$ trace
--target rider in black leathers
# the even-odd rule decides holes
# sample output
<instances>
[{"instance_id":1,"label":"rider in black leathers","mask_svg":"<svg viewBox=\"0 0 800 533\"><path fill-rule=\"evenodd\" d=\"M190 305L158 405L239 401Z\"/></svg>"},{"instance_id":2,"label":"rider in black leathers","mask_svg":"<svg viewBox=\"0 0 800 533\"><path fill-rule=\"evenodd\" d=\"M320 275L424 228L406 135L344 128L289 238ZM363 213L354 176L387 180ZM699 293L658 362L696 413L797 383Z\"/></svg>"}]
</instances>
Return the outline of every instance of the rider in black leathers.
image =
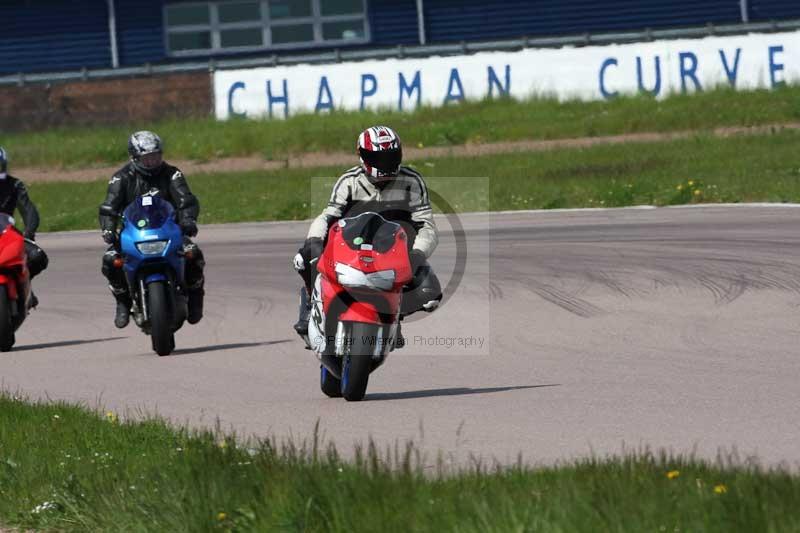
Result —
<instances>
[{"instance_id":1,"label":"rider in black leathers","mask_svg":"<svg viewBox=\"0 0 800 533\"><path fill-rule=\"evenodd\" d=\"M117 236L117 218L102 214L104 208L120 214L137 196L147 194L158 195L172 204L177 211L177 221L184 233L184 251L186 255L186 267L185 276L188 294L188 322L193 325L201 320L203 311L204 285L203 269L205 264L202 251L189 239L197 234L197 218L199 214L199 202L191 192L184 176L179 169L163 161L161 139L152 132L143 131L132 134L129 143L131 161L114 174L109 182L107 196L101 207L100 222L104 240L109 246L103 257L102 270L117 301L115 324L119 329L128 325L132 303L124 275L121 269L114 266L114 261L119 255Z\"/></svg>"}]
</instances>

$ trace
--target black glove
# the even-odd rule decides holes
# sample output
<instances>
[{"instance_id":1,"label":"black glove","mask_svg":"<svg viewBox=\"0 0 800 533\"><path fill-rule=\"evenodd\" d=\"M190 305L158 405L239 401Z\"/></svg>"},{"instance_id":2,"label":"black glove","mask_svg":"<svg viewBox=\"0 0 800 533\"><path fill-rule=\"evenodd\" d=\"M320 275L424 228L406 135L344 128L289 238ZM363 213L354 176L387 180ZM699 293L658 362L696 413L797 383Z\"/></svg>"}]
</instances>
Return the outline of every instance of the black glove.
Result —
<instances>
[{"instance_id":1,"label":"black glove","mask_svg":"<svg viewBox=\"0 0 800 533\"><path fill-rule=\"evenodd\" d=\"M193 237L197 235L198 229L196 222L193 220L186 220L181 223L181 227L183 234L189 237Z\"/></svg>"},{"instance_id":2,"label":"black glove","mask_svg":"<svg viewBox=\"0 0 800 533\"><path fill-rule=\"evenodd\" d=\"M114 243L116 239L115 231L106 229L102 231L102 238L105 243L109 244L109 245Z\"/></svg>"},{"instance_id":3,"label":"black glove","mask_svg":"<svg viewBox=\"0 0 800 533\"><path fill-rule=\"evenodd\" d=\"M411 269L412 275L416 275L419 269L427 264L427 259L425 254L421 251L415 249L411 251L410 256Z\"/></svg>"},{"instance_id":4,"label":"black glove","mask_svg":"<svg viewBox=\"0 0 800 533\"><path fill-rule=\"evenodd\" d=\"M35 233L33 232L25 231L24 236L24 238L29 240L31 241L35 241Z\"/></svg>"},{"instance_id":5,"label":"black glove","mask_svg":"<svg viewBox=\"0 0 800 533\"><path fill-rule=\"evenodd\" d=\"M304 243L303 247L298 251L309 264L313 259L317 259L322 255L324 248L324 241L319 238L309 238Z\"/></svg>"}]
</instances>

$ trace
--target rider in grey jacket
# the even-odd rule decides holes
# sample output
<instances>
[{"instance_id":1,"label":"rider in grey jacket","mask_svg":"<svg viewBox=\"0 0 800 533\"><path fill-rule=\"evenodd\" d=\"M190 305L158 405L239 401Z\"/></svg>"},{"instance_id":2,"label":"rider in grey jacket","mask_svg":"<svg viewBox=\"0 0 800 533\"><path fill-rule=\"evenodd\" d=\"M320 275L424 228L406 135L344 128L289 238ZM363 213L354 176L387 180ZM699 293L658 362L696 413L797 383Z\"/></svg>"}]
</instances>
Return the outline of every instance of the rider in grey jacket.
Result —
<instances>
[{"instance_id":1,"label":"rider in grey jacket","mask_svg":"<svg viewBox=\"0 0 800 533\"><path fill-rule=\"evenodd\" d=\"M295 257L294 266L303 279L305 287L301 292L300 316L294 328L301 335L306 334L310 309L309 298L317 275L316 262L322 253L330 226L341 218L355 216L367 212L377 212L387 219L401 224L409 236L411 266L415 277L405 292L401 311L404 316L420 310L434 311L442 297L438 279L427 262L438 244L438 231L434 220L427 187L421 175L410 167L402 166L402 148L400 139L394 131L388 127L378 126L367 129L359 137L357 146L362 164L345 172L334 185L328 205L312 223L303 246Z\"/></svg>"}]
</instances>

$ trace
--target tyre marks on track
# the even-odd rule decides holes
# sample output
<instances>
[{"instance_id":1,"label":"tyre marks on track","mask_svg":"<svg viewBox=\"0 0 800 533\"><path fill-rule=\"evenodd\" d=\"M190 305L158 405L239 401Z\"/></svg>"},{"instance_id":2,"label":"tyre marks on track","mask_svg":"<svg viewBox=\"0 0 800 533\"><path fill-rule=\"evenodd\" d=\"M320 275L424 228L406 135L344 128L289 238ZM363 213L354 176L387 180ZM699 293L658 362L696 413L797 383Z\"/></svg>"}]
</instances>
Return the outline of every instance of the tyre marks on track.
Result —
<instances>
[{"instance_id":1,"label":"tyre marks on track","mask_svg":"<svg viewBox=\"0 0 800 533\"><path fill-rule=\"evenodd\" d=\"M529 290L536 294L545 300L571 313L584 318L589 318L604 314L604 310L572 293L560 289L554 286L536 282L530 282Z\"/></svg>"},{"instance_id":2,"label":"tyre marks on track","mask_svg":"<svg viewBox=\"0 0 800 533\"><path fill-rule=\"evenodd\" d=\"M613 257L595 258L592 265L583 261L583 254L576 253L573 258L561 256L559 262L544 258L525 272L521 267L506 263L507 270L493 280L489 287L490 297L500 291L514 292L519 286L558 307L583 318L591 318L605 314L609 311L592 302L593 296L606 293L627 301L639 298L651 298L661 290L675 290L692 293L700 288L713 299L715 306L728 306L750 291L774 290L800 296L800 266L765 254L763 259L745 260L711 252L703 255L677 250L675 254L655 256L635 253L625 256L625 265L617 264Z\"/></svg>"}]
</instances>

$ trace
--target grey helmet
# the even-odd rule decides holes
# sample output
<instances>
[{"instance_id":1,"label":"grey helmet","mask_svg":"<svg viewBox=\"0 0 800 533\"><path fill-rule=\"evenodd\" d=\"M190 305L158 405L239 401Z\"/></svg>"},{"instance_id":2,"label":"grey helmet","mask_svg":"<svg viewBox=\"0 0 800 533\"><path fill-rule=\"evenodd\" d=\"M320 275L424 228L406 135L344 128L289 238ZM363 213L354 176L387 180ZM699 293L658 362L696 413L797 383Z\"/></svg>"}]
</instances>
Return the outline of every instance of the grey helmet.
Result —
<instances>
[{"instance_id":1,"label":"grey helmet","mask_svg":"<svg viewBox=\"0 0 800 533\"><path fill-rule=\"evenodd\" d=\"M0 147L0 175L4 175L7 173L8 163L8 155L6 151L3 147Z\"/></svg>"},{"instance_id":2,"label":"grey helmet","mask_svg":"<svg viewBox=\"0 0 800 533\"><path fill-rule=\"evenodd\" d=\"M157 172L163 164L163 144L161 138L156 134L150 131L139 131L132 134L128 143L128 151L132 164L136 170L146 175L151 175Z\"/></svg>"}]
</instances>

